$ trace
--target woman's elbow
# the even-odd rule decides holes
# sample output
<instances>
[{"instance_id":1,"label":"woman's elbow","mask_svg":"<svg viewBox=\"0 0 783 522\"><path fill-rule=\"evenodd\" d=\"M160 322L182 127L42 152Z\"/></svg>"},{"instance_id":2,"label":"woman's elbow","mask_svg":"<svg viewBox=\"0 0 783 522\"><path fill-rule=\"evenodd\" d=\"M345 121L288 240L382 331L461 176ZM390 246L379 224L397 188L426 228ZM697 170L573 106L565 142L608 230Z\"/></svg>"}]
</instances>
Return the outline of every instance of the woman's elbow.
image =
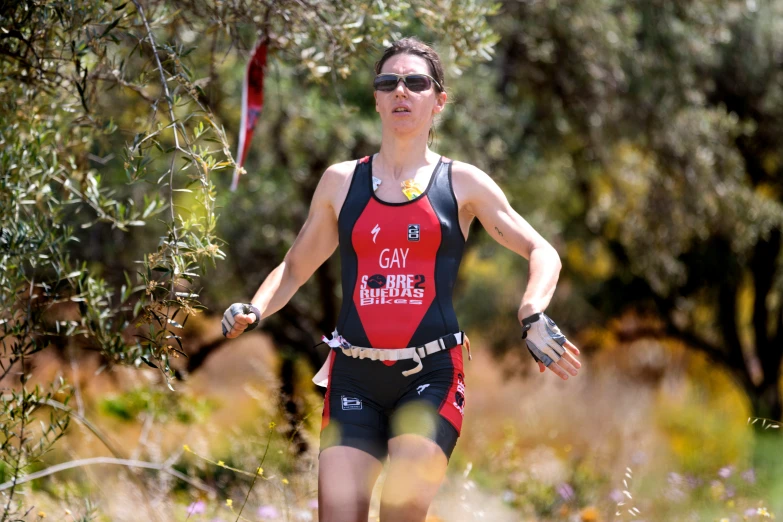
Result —
<instances>
[{"instance_id":1,"label":"woman's elbow","mask_svg":"<svg viewBox=\"0 0 783 522\"><path fill-rule=\"evenodd\" d=\"M558 273L561 271L562 267L562 262L560 257L556 249L550 245L549 247L551 250L552 263L554 267Z\"/></svg>"},{"instance_id":2,"label":"woman's elbow","mask_svg":"<svg viewBox=\"0 0 783 522\"><path fill-rule=\"evenodd\" d=\"M285 283L293 286L297 289L304 285L311 275L303 264L295 262L290 259L286 259L284 262L285 267L284 276Z\"/></svg>"},{"instance_id":3,"label":"woman's elbow","mask_svg":"<svg viewBox=\"0 0 783 522\"><path fill-rule=\"evenodd\" d=\"M541 244L536 246L531 254L531 259L534 255L553 270L559 274L559 273L562 268L562 264L560 256L555 248L547 242Z\"/></svg>"}]
</instances>

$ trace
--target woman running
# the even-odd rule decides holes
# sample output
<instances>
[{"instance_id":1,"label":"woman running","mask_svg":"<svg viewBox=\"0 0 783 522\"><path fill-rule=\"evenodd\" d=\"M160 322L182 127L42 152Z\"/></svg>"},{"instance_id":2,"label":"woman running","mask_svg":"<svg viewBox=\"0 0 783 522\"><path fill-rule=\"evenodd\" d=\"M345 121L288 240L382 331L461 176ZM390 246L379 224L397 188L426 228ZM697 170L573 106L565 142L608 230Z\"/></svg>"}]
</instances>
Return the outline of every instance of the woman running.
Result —
<instances>
[{"instance_id":1,"label":"woman running","mask_svg":"<svg viewBox=\"0 0 783 522\"><path fill-rule=\"evenodd\" d=\"M412 37L393 42L375 66L374 95L382 127L382 146L375 156L335 164L326 170L317 187L306 222L282 263L267 277L249 304L235 304L224 313L223 332L232 339L283 307L339 245L342 263L343 304L336 329L326 341L331 348L328 359L313 381L326 386L319 461L319 521L324 522L367 522L372 490L388 455L389 466L381 498L381 522L422 522L441 483L461 429L465 406L465 382L462 345L469 351L469 342L459 328L452 304L452 293L470 224L475 217L498 243L529 260L529 279L518 312L523 337L541 372L548 368L564 380L577 375L579 350L565 339L553 321L543 314L554 292L561 265L557 252L512 208L495 182L477 167L440 156L427 146L434 119L445 108L447 97L441 60L433 49Z\"/></svg>"}]
</instances>

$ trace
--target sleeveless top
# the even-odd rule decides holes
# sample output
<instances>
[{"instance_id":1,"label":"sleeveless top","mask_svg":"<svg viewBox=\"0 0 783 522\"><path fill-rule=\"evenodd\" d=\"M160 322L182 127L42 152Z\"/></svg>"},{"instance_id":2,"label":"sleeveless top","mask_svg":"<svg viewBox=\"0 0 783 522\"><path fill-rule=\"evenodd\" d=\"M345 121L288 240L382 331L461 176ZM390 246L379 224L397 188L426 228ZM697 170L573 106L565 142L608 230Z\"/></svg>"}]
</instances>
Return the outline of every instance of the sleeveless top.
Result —
<instances>
[{"instance_id":1,"label":"sleeveless top","mask_svg":"<svg viewBox=\"0 0 783 522\"><path fill-rule=\"evenodd\" d=\"M399 203L385 202L376 197L373 189L371 156L357 161L349 190L338 218L339 244L341 259L343 300L337 326L338 333L354 346L378 348L402 348L418 346L460 330L452 302L452 294L465 244L458 217L458 205L452 187L451 160L441 157L424 192L413 200Z\"/></svg>"}]
</instances>

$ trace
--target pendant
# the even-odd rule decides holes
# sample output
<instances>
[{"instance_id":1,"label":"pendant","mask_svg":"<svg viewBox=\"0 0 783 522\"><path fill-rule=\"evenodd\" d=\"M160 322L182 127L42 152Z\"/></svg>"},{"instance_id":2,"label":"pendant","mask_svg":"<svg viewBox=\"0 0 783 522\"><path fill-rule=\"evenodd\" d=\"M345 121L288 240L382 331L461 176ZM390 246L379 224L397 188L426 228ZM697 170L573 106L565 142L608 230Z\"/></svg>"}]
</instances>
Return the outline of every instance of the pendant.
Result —
<instances>
[{"instance_id":1,"label":"pendant","mask_svg":"<svg viewBox=\"0 0 783 522\"><path fill-rule=\"evenodd\" d=\"M423 193L423 189L421 188L420 184L413 179L409 179L401 182L402 191L408 200L412 200L418 197Z\"/></svg>"}]
</instances>

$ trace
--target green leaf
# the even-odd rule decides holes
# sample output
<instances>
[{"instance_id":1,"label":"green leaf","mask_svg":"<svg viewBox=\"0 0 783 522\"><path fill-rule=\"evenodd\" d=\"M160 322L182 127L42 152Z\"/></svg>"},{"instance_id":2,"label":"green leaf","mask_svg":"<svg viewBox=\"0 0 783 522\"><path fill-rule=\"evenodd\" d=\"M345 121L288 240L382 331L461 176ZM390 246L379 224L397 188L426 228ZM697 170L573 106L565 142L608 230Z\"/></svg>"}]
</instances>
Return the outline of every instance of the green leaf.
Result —
<instances>
[{"instance_id":1,"label":"green leaf","mask_svg":"<svg viewBox=\"0 0 783 522\"><path fill-rule=\"evenodd\" d=\"M115 27L117 26L117 25L124 16L124 15L117 18L113 21L111 23L103 32L100 36L101 38L105 36L108 33Z\"/></svg>"},{"instance_id":2,"label":"green leaf","mask_svg":"<svg viewBox=\"0 0 783 522\"><path fill-rule=\"evenodd\" d=\"M153 363L149 360L147 356L142 356L141 359L145 364L153 368L158 369L158 366Z\"/></svg>"}]
</instances>

